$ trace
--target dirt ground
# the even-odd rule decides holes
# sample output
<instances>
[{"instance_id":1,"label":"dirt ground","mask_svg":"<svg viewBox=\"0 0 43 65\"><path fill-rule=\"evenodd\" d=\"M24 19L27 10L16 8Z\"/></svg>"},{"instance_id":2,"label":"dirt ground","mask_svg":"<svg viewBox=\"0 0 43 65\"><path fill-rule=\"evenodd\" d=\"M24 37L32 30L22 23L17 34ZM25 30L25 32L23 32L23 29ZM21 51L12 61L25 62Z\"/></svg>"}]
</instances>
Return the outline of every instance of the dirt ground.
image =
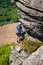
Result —
<instances>
[{"instance_id":1,"label":"dirt ground","mask_svg":"<svg viewBox=\"0 0 43 65\"><path fill-rule=\"evenodd\" d=\"M16 27L18 23L11 23L13 24L9 24L2 26L0 26L0 45L3 45L9 43L17 41L16 40Z\"/></svg>"}]
</instances>

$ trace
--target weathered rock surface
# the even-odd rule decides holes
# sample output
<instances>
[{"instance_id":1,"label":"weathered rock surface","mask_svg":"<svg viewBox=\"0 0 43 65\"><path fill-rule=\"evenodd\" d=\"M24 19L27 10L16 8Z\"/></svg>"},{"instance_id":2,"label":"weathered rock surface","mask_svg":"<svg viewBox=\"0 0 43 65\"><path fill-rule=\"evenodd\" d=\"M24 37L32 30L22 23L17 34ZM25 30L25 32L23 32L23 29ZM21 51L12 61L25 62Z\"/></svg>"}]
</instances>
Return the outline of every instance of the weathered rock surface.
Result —
<instances>
[{"instance_id":1,"label":"weathered rock surface","mask_svg":"<svg viewBox=\"0 0 43 65\"><path fill-rule=\"evenodd\" d=\"M25 52L21 46L17 45L18 46L15 46L14 50L12 46L11 48L12 50L10 55L9 62L10 64L8 65L43 65L43 46L42 46L36 51L30 55Z\"/></svg>"},{"instance_id":2,"label":"weathered rock surface","mask_svg":"<svg viewBox=\"0 0 43 65\"><path fill-rule=\"evenodd\" d=\"M30 55L26 53L21 46L17 45L18 46L15 46L14 50L12 46L11 48L12 50L10 55L9 62L10 64L8 65L21 65L24 61L24 60Z\"/></svg>"},{"instance_id":3,"label":"weathered rock surface","mask_svg":"<svg viewBox=\"0 0 43 65\"><path fill-rule=\"evenodd\" d=\"M22 65L43 65L43 46L41 46L37 51L33 53L26 59Z\"/></svg>"},{"instance_id":4,"label":"weathered rock surface","mask_svg":"<svg viewBox=\"0 0 43 65\"><path fill-rule=\"evenodd\" d=\"M16 2L16 5L22 10L26 12L31 14L32 15L39 16L37 15L42 16L43 16L43 14L39 12L34 10L33 8L32 11L30 7L29 9L28 7L24 5L19 2Z\"/></svg>"},{"instance_id":5,"label":"weathered rock surface","mask_svg":"<svg viewBox=\"0 0 43 65\"><path fill-rule=\"evenodd\" d=\"M19 21L21 21L21 24L22 22L25 27L26 31L27 31L32 35L30 36L34 37L43 41L43 0L15 0L15 2L19 9L18 13L19 17ZM32 33L33 34L31 34L31 33ZM33 36L33 35L34 35L35 36Z\"/></svg>"}]
</instances>

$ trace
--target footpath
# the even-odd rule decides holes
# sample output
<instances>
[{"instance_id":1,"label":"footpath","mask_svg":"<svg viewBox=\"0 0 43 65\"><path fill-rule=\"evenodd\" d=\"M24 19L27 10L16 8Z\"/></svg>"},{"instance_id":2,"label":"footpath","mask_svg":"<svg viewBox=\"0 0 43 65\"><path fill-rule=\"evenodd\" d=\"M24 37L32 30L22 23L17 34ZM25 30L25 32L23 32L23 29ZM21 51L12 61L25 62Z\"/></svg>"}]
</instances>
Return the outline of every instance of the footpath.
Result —
<instances>
[{"instance_id":1,"label":"footpath","mask_svg":"<svg viewBox=\"0 0 43 65\"><path fill-rule=\"evenodd\" d=\"M16 41L16 27L18 23L11 23L13 24L9 24L2 26L0 26L0 45L2 45L14 42Z\"/></svg>"}]
</instances>

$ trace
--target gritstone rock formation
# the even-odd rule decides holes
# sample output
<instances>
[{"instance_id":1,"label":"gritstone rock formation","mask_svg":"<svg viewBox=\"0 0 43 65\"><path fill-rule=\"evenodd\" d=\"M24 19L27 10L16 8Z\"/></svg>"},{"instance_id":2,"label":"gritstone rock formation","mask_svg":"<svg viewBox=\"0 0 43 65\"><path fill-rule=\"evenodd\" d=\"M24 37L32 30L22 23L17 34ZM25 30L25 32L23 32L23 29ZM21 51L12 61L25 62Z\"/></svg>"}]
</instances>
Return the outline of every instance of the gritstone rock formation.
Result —
<instances>
[{"instance_id":1,"label":"gritstone rock formation","mask_svg":"<svg viewBox=\"0 0 43 65\"><path fill-rule=\"evenodd\" d=\"M8 65L43 65L43 46L42 46L36 51L30 55L25 52L21 46L17 45L17 47L16 45L14 49L10 48L12 49L9 60L10 64Z\"/></svg>"},{"instance_id":2,"label":"gritstone rock formation","mask_svg":"<svg viewBox=\"0 0 43 65\"><path fill-rule=\"evenodd\" d=\"M15 2L19 9L18 12L19 17L19 21L23 24L26 31L28 31L29 35L30 35L35 38L42 40L43 40L43 0L15 0Z\"/></svg>"},{"instance_id":3,"label":"gritstone rock formation","mask_svg":"<svg viewBox=\"0 0 43 65\"><path fill-rule=\"evenodd\" d=\"M37 51L32 54L26 59L22 65L43 65L43 46L41 46Z\"/></svg>"},{"instance_id":4,"label":"gritstone rock formation","mask_svg":"<svg viewBox=\"0 0 43 65\"><path fill-rule=\"evenodd\" d=\"M16 45L14 49L12 49L9 60L10 64L8 65L22 65L22 64L24 61L28 56L28 55L23 49L21 46L17 45L17 47Z\"/></svg>"}]
</instances>

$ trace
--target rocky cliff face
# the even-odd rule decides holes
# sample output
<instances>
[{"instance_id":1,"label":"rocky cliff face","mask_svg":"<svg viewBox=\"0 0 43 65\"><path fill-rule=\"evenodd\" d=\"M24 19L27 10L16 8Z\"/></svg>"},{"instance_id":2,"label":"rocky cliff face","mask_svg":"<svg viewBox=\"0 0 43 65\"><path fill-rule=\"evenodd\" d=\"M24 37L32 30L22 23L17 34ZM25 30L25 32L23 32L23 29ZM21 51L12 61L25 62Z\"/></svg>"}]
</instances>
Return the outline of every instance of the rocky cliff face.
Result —
<instances>
[{"instance_id":1,"label":"rocky cliff face","mask_svg":"<svg viewBox=\"0 0 43 65\"><path fill-rule=\"evenodd\" d=\"M9 65L43 65L43 46L41 46L38 50L31 54L32 55L27 54L27 52L25 52L21 46L17 45L17 46L14 47L16 48L12 48L11 46L12 51L11 49L10 59L9 57L9 63L10 61Z\"/></svg>"},{"instance_id":2,"label":"rocky cliff face","mask_svg":"<svg viewBox=\"0 0 43 65\"><path fill-rule=\"evenodd\" d=\"M29 55L29 54L26 53L20 45L16 45L14 49L10 48L12 49L11 52L9 60L9 65L22 65L22 64Z\"/></svg>"},{"instance_id":3,"label":"rocky cliff face","mask_svg":"<svg viewBox=\"0 0 43 65\"><path fill-rule=\"evenodd\" d=\"M26 59L22 65L43 65L43 46L41 46L37 51L32 54Z\"/></svg>"},{"instance_id":4,"label":"rocky cliff face","mask_svg":"<svg viewBox=\"0 0 43 65\"><path fill-rule=\"evenodd\" d=\"M43 40L43 0L15 0L16 5L18 6L19 10L18 9L19 20L24 26L26 30L27 32L28 30L28 33L32 36L41 40Z\"/></svg>"}]
</instances>

